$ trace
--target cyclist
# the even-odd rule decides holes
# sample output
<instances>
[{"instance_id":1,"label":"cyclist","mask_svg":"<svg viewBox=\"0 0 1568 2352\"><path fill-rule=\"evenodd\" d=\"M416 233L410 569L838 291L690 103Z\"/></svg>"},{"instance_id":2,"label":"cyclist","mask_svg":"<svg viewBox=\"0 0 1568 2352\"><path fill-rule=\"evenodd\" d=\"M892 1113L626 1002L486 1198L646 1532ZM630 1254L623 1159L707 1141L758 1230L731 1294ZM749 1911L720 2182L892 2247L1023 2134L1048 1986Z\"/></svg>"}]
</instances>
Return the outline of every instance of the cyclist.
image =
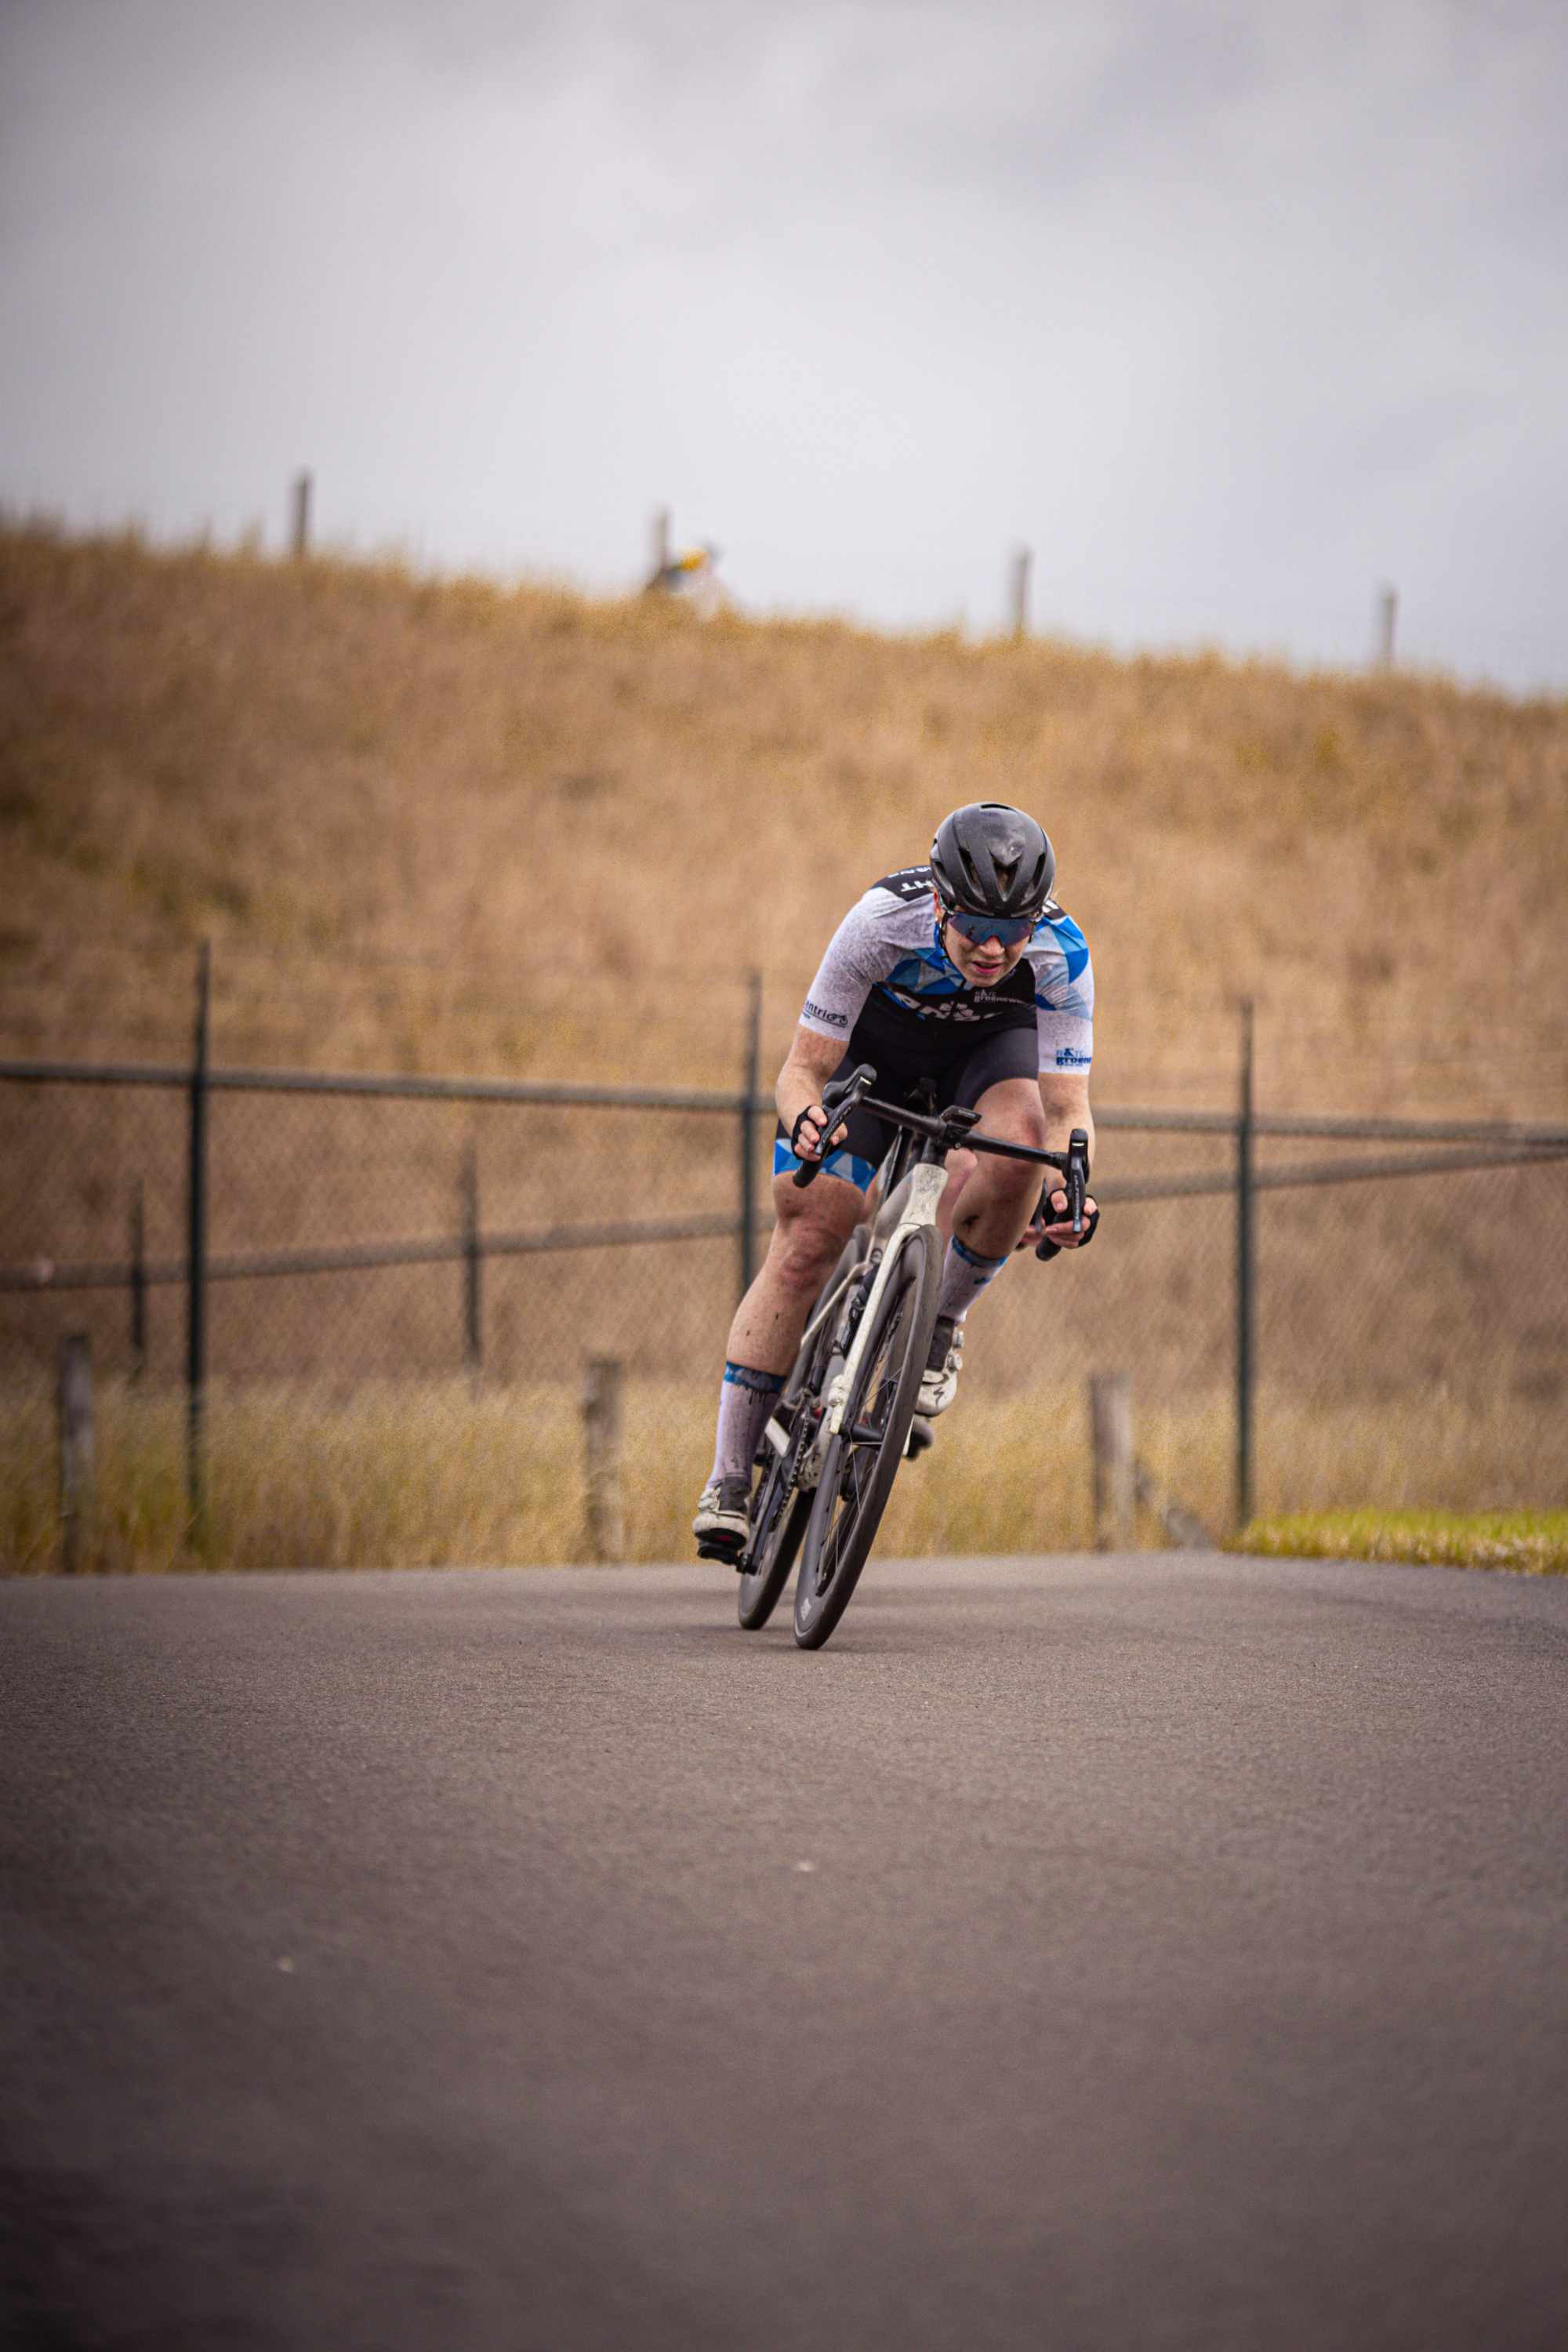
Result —
<instances>
[{"instance_id":1,"label":"cyclist","mask_svg":"<svg viewBox=\"0 0 1568 2352\"><path fill-rule=\"evenodd\" d=\"M862 1106L829 1134L821 1092L828 1081L870 1062L883 1099L910 1100L923 1080L934 1083L938 1106L972 1105L990 1133L1039 1149L1061 1150L1075 1125L1093 1133L1087 1088L1092 1048L1092 971L1084 935L1054 900L1055 855L1036 819L1012 805L987 802L958 808L939 826L927 865L905 868L874 884L839 925L808 992L790 1055L778 1077L773 1193L777 1219L765 1262L734 1317L721 1391L715 1462L692 1525L701 1556L735 1560L746 1538L752 1459L769 1410L792 1366L812 1307L858 1221L892 1130ZM948 1239L938 1315L917 1411L930 1420L952 1403L961 1366L963 1319L971 1304L1025 1240L1047 1243L1047 1254L1088 1243L1099 1218L1091 1200L1078 1237L1066 1219L1066 1192L1053 1182L1045 1222L1034 1203L1039 1177L1025 1162L954 1151L940 1214ZM802 1163L820 1160L824 1172L805 1190L792 1181Z\"/></svg>"}]
</instances>

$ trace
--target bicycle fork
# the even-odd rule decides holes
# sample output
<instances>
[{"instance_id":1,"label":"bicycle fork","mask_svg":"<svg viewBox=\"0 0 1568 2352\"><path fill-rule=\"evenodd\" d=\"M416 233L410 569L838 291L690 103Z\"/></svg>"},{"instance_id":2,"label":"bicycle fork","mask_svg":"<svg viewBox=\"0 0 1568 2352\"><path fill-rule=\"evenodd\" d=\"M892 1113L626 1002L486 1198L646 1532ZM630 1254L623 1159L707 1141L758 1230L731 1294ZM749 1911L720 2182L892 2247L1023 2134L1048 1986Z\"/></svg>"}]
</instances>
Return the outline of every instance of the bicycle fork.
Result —
<instances>
[{"instance_id":1,"label":"bicycle fork","mask_svg":"<svg viewBox=\"0 0 1568 2352\"><path fill-rule=\"evenodd\" d=\"M879 1309L906 1236L935 1223L936 1210L946 1183L946 1168L938 1162L921 1161L908 1173L909 1196L901 1216L888 1239L847 1357L831 1359L824 1393L824 1410L814 1444L802 1472L810 1471L814 1484L828 1443L841 1434L848 1399L854 1392Z\"/></svg>"}]
</instances>

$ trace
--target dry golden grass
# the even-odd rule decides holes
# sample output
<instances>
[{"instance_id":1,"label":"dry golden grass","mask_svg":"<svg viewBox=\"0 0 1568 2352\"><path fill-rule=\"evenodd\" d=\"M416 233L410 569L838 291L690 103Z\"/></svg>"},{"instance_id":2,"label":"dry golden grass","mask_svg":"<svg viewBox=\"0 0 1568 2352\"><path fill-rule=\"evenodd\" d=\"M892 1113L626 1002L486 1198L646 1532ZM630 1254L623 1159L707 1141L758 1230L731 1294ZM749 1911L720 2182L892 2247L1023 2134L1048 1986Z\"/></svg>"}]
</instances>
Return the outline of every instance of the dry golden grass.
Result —
<instances>
[{"instance_id":1,"label":"dry golden grass","mask_svg":"<svg viewBox=\"0 0 1568 2352\"><path fill-rule=\"evenodd\" d=\"M479 1387L459 1379L338 1389L323 1383L212 1388L205 1423L205 1517L195 1550L187 1530L184 1398L174 1389L142 1391L120 1381L101 1384L97 1414L95 1505L82 1529L81 1563L94 1572L135 1573L210 1565L243 1568L545 1564L585 1558L585 1499L578 1392L564 1386ZM939 1430L936 1451L901 1471L878 1541L884 1557L1050 1552L1087 1548L1094 1537L1082 1391L1039 1381L1006 1396L968 1395ZM1371 1416L1288 1402L1270 1416L1258 1478L1260 1524L1304 1493L1320 1510L1415 1498L1474 1512L1540 1470L1532 1456L1555 1442L1552 1415L1475 1417L1412 1400ZM687 1559L694 1491L711 1456L712 1398L705 1387L633 1381L627 1389L625 1463L627 1560ZM0 1572L48 1573L60 1559L52 1414L42 1383L0 1391ZM1231 1525L1234 1470L1227 1401L1216 1395L1182 1412L1141 1415L1135 1442L1159 1482L1218 1535ZM1157 1549L1165 1539L1153 1517L1140 1512L1134 1540ZM1436 1482L1429 1465L1434 1448L1445 1458Z\"/></svg>"},{"instance_id":2,"label":"dry golden grass","mask_svg":"<svg viewBox=\"0 0 1568 2352\"><path fill-rule=\"evenodd\" d=\"M101 1386L97 1416L94 1509L82 1529L82 1565L97 1572L134 1573L213 1564L227 1568L545 1564L585 1558L585 1496L577 1393L565 1387L479 1388L456 1381L363 1385L346 1394L325 1385L213 1386L205 1420L205 1519L194 1550L187 1531L184 1399L173 1389L146 1393L118 1381ZM880 1546L886 1553L1067 1549L1088 1539L1087 1487L1052 1432L1061 1399L1034 1396L977 1405L945 1452L940 1480L915 1467L896 1490ZM626 1558L645 1562L689 1558L694 1489L711 1457L712 1399L707 1390L634 1381L628 1391L625 1444ZM5 1570L47 1573L60 1563L54 1445L49 1401L37 1385L14 1388L0 1401L0 1489Z\"/></svg>"},{"instance_id":3,"label":"dry golden grass","mask_svg":"<svg viewBox=\"0 0 1568 2352\"><path fill-rule=\"evenodd\" d=\"M1415 1388L1379 1398L1313 1399L1264 1383L1255 1401L1254 1505L1258 1519L1279 1519L1288 1513L1350 1510L1370 1505L1384 1512L1419 1507L1471 1512L1561 1496L1562 1408L1555 1396L1531 1402L1516 1396L1459 1397L1442 1389ZM1134 1444L1160 1485L1219 1536L1234 1527L1236 1508L1236 1421L1233 1391L1217 1389L1182 1406L1137 1412Z\"/></svg>"},{"instance_id":4,"label":"dry golden grass","mask_svg":"<svg viewBox=\"0 0 1568 2352\"><path fill-rule=\"evenodd\" d=\"M1260 1107L1568 1118L1568 709L1410 677L1309 676L1213 656L1124 661L1063 644L878 635L837 623L762 622L324 560L291 564L0 527L0 1053L184 1059L196 942L216 944L215 1055L225 1063L735 1083L749 971L765 974L764 1082L782 1056L805 984L840 912L871 877L921 855L936 820L959 800L998 794L1035 806L1058 841L1061 895L1091 940L1098 982L1096 1101L1219 1106L1233 1100L1238 1001L1258 1001ZM1318 1397L1267 1396L1260 1412L1259 1509L1404 1502L1460 1508L1561 1498L1560 1217L1543 1171L1279 1198L1262 1215L1266 1370L1289 1354ZM1218 1531L1231 1516L1227 1208L1204 1203L1126 1211L1084 1270L1049 1297L1015 1281L934 1476L901 1480L884 1539L890 1549L1052 1548L1089 1538L1080 1397L1033 1386L1038 1365L1132 1364L1137 1395L1186 1400L1140 1438L1163 1483ZM426 1384L342 1397L273 1386L214 1397L208 1551L237 1561L569 1558L578 1547L574 1405L568 1391ZM647 1372L634 1419L634 1556L684 1556L693 1481L710 1457L711 1397L683 1376L720 1341L728 1259L701 1272L487 1273L487 1366L540 1370L525 1340L570 1312ZM447 1229L469 1129L342 1106L251 1114L236 1099L217 1125L214 1246ZM111 1256L123 1247L126 1185L145 1173L151 1248L182 1247L179 1141L151 1103L33 1105L0 1170L10 1257ZM717 1126L680 1148L595 1129L598 1161L552 1113L482 1129L487 1221L729 1204L731 1145ZM102 1562L169 1565L183 1545L178 1408L104 1385ZM451 1360L458 1307L433 1278L429 1300L365 1282L351 1299L356 1339L382 1363ZM7 1558L37 1565L53 1546L47 1418L36 1400L7 1421ZM1487 1310L1487 1371L1507 1410L1397 1391L1470 1352ZM1104 1131L1101 1174L1194 1163L1205 1146ZM124 1361L121 1302L102 1292L81 1306L104 1366ZM1326 1373L1370 1371L1379 1403L1322 1402ZM275 1307L273 1368L321 1362ZM647 1346L621 1327L656 1290L667 1325ZM173 1370L178 1337L161 1297L154 1362ZM19 1307L6 1319L17 1361L39 1351Z\"/></svg>"},{"instance_id":5,"label":"dry golden grass","mask_svg":"<svg viewBox=\"0 0 1568 2352\"><path fill-rule=\"evenodd\" d=\"M218 1055L329 1066L733 1077L743 971L766 973L770 1060L781 1050L816 956L844 906L876 874L921 854L937 818L960 799L1005 794L1037 808L1058 844L1062 895L1092 942L1101 993L1097 1083L1101 1100L1229 1098L1237 1000L1258 1001L1260 1064L1269 1103L1551 1114L1568 1108L1568 966L1560 950L1568 887L1568 709L1406 677L1310 676L1212 656L1123 661L1061 644L877 635L837 624L709 619L650 600L599 604L552 589L422 580L393 566L153 551L131 540L69 541L17 528L0 531L0 818L7 876L0 1034L10 1053L184 1051L194 942L216 940Z\"/></svg>"}]
</instances>

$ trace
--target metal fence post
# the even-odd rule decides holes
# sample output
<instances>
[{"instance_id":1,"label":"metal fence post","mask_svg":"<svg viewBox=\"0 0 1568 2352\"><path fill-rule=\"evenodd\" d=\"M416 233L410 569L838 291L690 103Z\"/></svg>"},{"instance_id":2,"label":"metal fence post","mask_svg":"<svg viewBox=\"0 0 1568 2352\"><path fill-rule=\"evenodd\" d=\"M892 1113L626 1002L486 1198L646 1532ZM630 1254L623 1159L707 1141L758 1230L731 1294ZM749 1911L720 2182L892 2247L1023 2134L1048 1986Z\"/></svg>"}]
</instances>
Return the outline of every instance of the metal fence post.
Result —
<instances>
[{"instance_id":1,"label":"metal fence post","mask_svg":"<svg viewBox=\"0 0 1568 2352\"><path fill-rule=\"evenodd\" d=\"M199 1534L202 1501L201 1449L205 1361L205 1244L207 1165L206 1127L211 959L210 942L203 942L198 963L195 1054L189 1087L187 1322L187 1480L191 1538L194 1542Z\"/></svg>"},{"instance_id":2,"label":"metal fence post","mask_svg":"<svg viewBox=\"0 0 1568 2352\"><path fill-rule=\"evenodd\" d=\"M144 1186L139 1177L132 1185L130 1219L131 1288L131 1328L132 1378L140 1380L146 1369L148 1284L145 1251Z\"/></svg>"},{"instance_id":3,"label":"metal fence post","mask_svg":"<svg viewBox=\"0 0 1568 2352\"><path fill-rule=\"evenodd\" d=\"M1255 1366L1255 1221L1253 1145L1253 1008L1250 999L1243 1005L1243 1033L1239 1112L1237 1123L1237 1256L1236 1277L1237 1327L1236 1360L1237 1395L1237 1447L1236 1465L1237 1519L1238 1529L1249 1524L1253 1515L1253 1416Z\"/></svg>"},{"instance_id":4,"label":"metal fence post","mask_svg":"<svg viewBox=\"0 0 1568 2352\"><path fill-rule=\"evenodd\" d=\"M465 1354L468 1366L477 1373L481 1363L481 1321L480 1260L477 1146L470 1142L464 1168L463 1201L465 1274Z\"/></svg>"},{"instance_id":5,"label":"metal fence post","mask_svg":"<svg viewBox=\"0 0 1568 2352\"><path fill-rule=\"evenodd\" d=\"M754 1106L759 1083L762 978L758 971L751 974L746 1055L742 1081L742 1099L740 1116L740 1294L743 1297L751 1286L755 1268L754 1244L756 1115Z\"/></svg>"}]
</instances>

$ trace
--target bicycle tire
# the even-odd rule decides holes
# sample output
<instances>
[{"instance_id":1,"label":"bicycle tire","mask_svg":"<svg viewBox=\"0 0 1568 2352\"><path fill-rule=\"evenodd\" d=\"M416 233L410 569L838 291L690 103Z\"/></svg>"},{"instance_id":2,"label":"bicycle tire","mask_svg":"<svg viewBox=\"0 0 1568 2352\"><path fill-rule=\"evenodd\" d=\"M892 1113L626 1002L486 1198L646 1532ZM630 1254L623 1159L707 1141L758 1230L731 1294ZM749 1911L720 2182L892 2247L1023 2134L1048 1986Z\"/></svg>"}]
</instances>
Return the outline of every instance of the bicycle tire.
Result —
<instances>
[{"instance_id":1,"label":"bicycle tire","mask_svg":"<svg viewBox=\"0 0 1568 2352\"><path fill-rule=\"evenodd\" d=\"M942 1248L934 1228L920 1225L905 1237L883 1293L838 1436L828 1443L804 1538L795 1601L795 1633L798 1646L813 1650L826 1643L842 1617L877 1533L909 1435L936 1317ZM857 1439L856 1429L876 1433Z\"/></svg>"},{"instance_id":2,"label":"bicycle tire","mask_svg":"<svg viewBox=\"0 0 1568 2352\"><path fill-rule=\"evenodd\" d=\"M771 1617L794 1566L809 1517L813 1497L809 1490L785 1494L771 1503L764 1497L764 1507L751 1540L750 1562L738 1577L737 1616L742 1630L760 1630Z\"/></svg>"},{"instance_id":3,"label":"bicycle tire","mask_svg":"<svg viewBox=\"0 0 1568 2352\"><path fill-rule=\"evenodd\" d=\"M752 1504L747 1564L738 1577L737 1617L742 1630L759 1630L769 1621L794 1566L812 1508L812 1489L792 1489L789 1482L796 1449L795 1417L813 1403L830 1354L834 1318L804 1345L780 1402L791 1417L791 1442L782 1456L764 1444L765 1463ZM864 1229L858 1229L846 1244L836 1267L817 1297L813 1314L859 1263L868 1243Z\"/></svg>"}]
</instances>

